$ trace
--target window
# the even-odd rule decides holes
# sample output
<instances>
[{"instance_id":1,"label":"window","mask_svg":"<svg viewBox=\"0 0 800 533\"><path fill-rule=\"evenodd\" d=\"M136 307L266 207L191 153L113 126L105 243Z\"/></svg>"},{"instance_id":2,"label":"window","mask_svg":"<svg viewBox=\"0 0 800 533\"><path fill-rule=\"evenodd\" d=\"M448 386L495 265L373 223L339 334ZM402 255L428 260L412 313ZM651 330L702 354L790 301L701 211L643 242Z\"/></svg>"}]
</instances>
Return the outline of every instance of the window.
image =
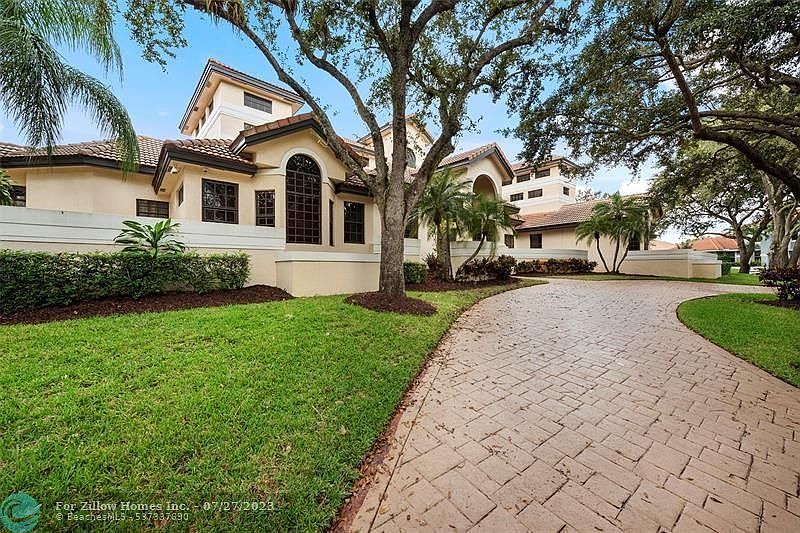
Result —
<instances>
[{"instance_id":1,"label":"window","mask_svg":"<svg viewBox=\"0 0 800 533\"><path fill-rule=\"evenodd\" d=\"M169 203L167 202L142 199L136 199L136 216L160 218L169 218Z\"/></svg>"},{"instance_id":2,"label":"window","mask_svg":"<svg viewBox=\"0 0 800 533\"><path fill-rule=\"evenodd\" d=\"M530 173L528 173L526 174L517 176L517 183L520 183L524 182L529 181L531 177Z\"/></svg>"},{"instance_id":3,"label":"window","mask_svg":"<svg viewBox=\"0 0 800 533\"><path fill-rule=\"evenodd\" d=\"M208 222L238 224L238 184L205 179L202 179L202 220Z\"/></svg>"},{"instance_id":4,"label":"window","mask_svg":"<svg viewBox=\"0 0 800 533\"><path fill-rule=\"evenodd\" d=\"M286 234L288 243L315 244L321 244L321 171L316 162L308 156L302 154L298 154L291 157L287 163L286 170Z\"/></svg>"},{"instance_id":5,"label":"window","mask_svg":"<svg viewBox=\"0 0 800 533\"><path fill-rule=\"evenodd\" d=\"M536 171L535 176L536 179L542 178L550 176L550 169L548 168L549 169L538 170Z\"/></svg>"},{"instance_id":6,"label":"window","mask_svg":"<svg viewBox=\"0 0 800 533\"><path fill-rule=\"evenodd\" d=\"M251 108L268 113L272 113L272 103L271 101L256 95L244 91L244 105Z\"/></svg>"},{"instance_id":7,"label":"window","mask_svg":"<svg viewBox=\"0 0 800 533\"><path fill-rule=\"evenodd\" d=\"M364 235L365 220L364 213L364 203L344 202L344 243L353 243L364 244L365 240Z\"/></svg>"},{"instance_id":8,"label":"window","mask_svg":"<svg viewBox=\"0 0 800 533\"><path fill-rule=\"evenodd\" d=\"M12 185L12 189L11 193L12 199L12 203L11 205L19 207L26 207L26 187L24 186Z\"/></svg>"},{"instance_id":9,"label":"window","mask_svg":"<svg viewBox=\"0 0 800 533\"><path fill-rule=\"evenodd\" d=\"M570 194L570 188L568 187L563 187L563 189L562 190L564 195L569 196Z\"/></svg>"},{"instance_id":10,"label":"window","mask_svg":"<svg viewBox=\"0 0 800 533\"><path fill-rule=\"evenodd\" d=\"M409 148L406 149L406 154L407 166L410 168L415 168L417 167L417 163L416 156L413 151Z\"/></svg>"},{"instance_id":11,"label":"window","mask_svg":"<svg viewBox=\"0 0 800 533\"><path fill-rule=\"evenodd\" d=\"M177 202L179 206L183 204L184 198L184 186L182 183L177 192Z\"/></svg>"},{"instance_id":12,"label":"window","mask_svg":"<svg viewBox=\"0 0 800 533\"><path fill-rule=\"evenodd\" d=\"M505 246L509 248L514 248L515 241L514 236L513 234L505 234L504 238Z\"/></svg>"},{"instance_id":13,"label":"window","mask_svg":"<svg viewBox=\"0 0 800 533\"><path fill-rule=\"evenodd\" d=\"M329 200L329 242L330 247L335 245L334 234L334 202L331 200Z\"/></svg>"},{"instance_id":14,"label":"window","mask_svg":"<svg viewBox=\"0 0 800 533\"><path fill-rule=\"evenodd\" d=\"M543 242L542 235L541 233L535 233L530 235L530 248L540 249L544 246L542 246Z\"/></svg>"},{"instance_id":15,"label":"window","mask_svg":"<svg viewBox=\"0 0 800 533\"><path fill-rule=\"evenodd\" d=\"M256 191L256 225L274 227L275 225L275 190L266 190L264 191Z\"/></svg>"},{"instance_id":16,"label":"window","mask_svg":"<svg viewBox=\"0 0 800 533\"><path fill-rule=\"evenodd\" d=\"M516 193L510 195L510 201L512 202L519 201L523 199L523 193Z\"/></svg>"},{"instance_id":17,"label":"window","mask_svg":"<svg viewBox=\"0 0 800 533\"><path fill-rule=\"evenodd\" d=\"M543 193L543 189L536 189L534 190L528 191L528 198L535 198L542 197Z\"/></svg>"},{"instance_id":18,"label":"window","mask_svg":"<svg viewBox=\"0 0 800 533\"><path fill-rule=\"evenodd\" d=\"M641 246L640 234L637 232L630 237L627 248L628 251L639 251Z\"/></svg>"},{"instance_id":19,"label":"window","mask_svg":"<svg viewBox=\"0 0 800 533\"><path fill-rule=\"evenodd\" d=\"M420 237L418 237L418 232L419 226L418 219L414 218L409 221L405 229L404 238L416 239Z\"/></svg>"}]
</instances>

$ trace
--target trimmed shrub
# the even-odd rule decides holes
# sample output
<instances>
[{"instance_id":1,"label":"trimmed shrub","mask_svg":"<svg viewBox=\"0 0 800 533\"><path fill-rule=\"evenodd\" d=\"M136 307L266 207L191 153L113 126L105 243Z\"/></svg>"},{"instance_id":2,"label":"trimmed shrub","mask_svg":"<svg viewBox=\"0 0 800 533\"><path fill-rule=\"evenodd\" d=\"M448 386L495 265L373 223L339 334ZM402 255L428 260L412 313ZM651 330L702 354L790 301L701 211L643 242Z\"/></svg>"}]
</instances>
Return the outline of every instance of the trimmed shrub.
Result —
<instances>
[{"instance_id":1,"label":"trimmed shrub","mask_svg":"<svg viewBox=\"0 0 800 533\"><path fill-rule=\"evenodd\" d=\"M405 283L416 284L424 283L427 281L428 273L428 268L426 264L418 262L404 262L403 267Z\"/></svg>"},{"instance_id":2,"label":"trimmed shrub","mask_svg":"<svg viewBox=\"0 0 800 533\"><path fill-rule=\"evenodd\" d=\"M589 273L593 271L597 264L596 262L578 258L558 259L550 258L546 260L531 260L521 261L516 264L515 272L518 274L576 274Z\"/></svg>"},{"instance_id":3,"label":"trimmed shrub","mask_svg":"<svg viewBox=\"0 0 800 533\"><path fill-rule=\"evenodd\" d=\"M779 300L795 300L800 299L800 267L794 267L792 268L779 268L762 271L759 276L763 285L776 288Z\"/></svg>"},{"instance_id":4,"label":"trimmed shrub","mask_svg":"<svg viewBox=\"0 0 800 533\"><path fill-rule=\"evenodd\" d=\"M509 278L514 270L516 259L510 256L504 255L495 259L491 259L487 257L474 259L462 265L458 270L457 277L458 281L470 281L505 280Z\"/></svg>"},{"instance_id":5,"label":"trimmed shrub","mask_svg":"<svg viewBox=\"0 0 800 533\"><path fill-rule=\"evenodd\" d=\"M732 262L725 260L723 260L721 266L721 274L724 276L730 274L733 264Z\"/></svg>"},{"instance_id":6,"label":"trimmed shrub","mask_svg":"<svg viewBox=\"0 0 800 533\"><path fill-rule=\"evenodd\" d=\"M201 255L193 253L165 254L154 257L144 253L57 253L0 250L0 313L5 314L16 311L61 305L113 296L130 296L136 298L169 291L186 291L202 293L219 289L231 289L243 287L249 275L249 260L246 254L223 254Z\"/></svg>"}]
</instances>

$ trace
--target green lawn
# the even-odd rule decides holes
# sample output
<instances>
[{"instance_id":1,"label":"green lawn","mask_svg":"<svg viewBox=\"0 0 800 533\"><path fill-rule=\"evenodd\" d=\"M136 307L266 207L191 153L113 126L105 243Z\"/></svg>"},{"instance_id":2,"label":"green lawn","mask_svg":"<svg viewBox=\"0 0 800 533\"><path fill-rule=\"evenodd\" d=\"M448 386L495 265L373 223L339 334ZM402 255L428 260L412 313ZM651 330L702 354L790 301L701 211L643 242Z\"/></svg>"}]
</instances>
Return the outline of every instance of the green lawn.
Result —
<instances>
[{"instance_id":1,"label":"green lawn","mask_svg":"<svg viewBox=\"0 0 800 533\"><path fill-rule=\"evenodd\" d=\"M15 491L26 491L42 505L41 530L84 529L87 523L57 521L55 502L101 501L201 505L207 501L265 501L275 506L268 511L189 509L188 522L150 520L150 525L177 530L323 530L335 515L357 475L360 462L382 430L416 372L461 309L484 297L510 287L455 292L414 294L435 304L440 312L431 318L373 312L345 303L343 297L318 297L271 303L87 319L30 326L0 326L0 499ZM101 524L116 530L140 529L143 522Z\"/></svg>"},{"instance_id":2,"label":"green lawn","mask_svg":"<svg viewBox=\"0 0 800 533\"><path fill-rule=\"evenodd\" d=\"M683 302L678 309L678 317L689 327L716 344L792 384L800 388L800 311L759 304L759 300L774 299L774 296L763 294L727 294Z\"/></svg>"},{"instance_id":3,"label":"green lawn","mask_svg":"<svg viewBox=\"0 0 800 533\"><path fill-rule=\"evenodd\" d=\"M733 270L731 273L716 279L698 278L681 278L661 276L630 275L624 274L598 273L562 276L570 279L574 279L596 281L623 280L652 280L675 281L685 281L711 283L717 283L737 285L760 285L758 276L753 274L742 274Z\"/></svg>"}]
</instances>

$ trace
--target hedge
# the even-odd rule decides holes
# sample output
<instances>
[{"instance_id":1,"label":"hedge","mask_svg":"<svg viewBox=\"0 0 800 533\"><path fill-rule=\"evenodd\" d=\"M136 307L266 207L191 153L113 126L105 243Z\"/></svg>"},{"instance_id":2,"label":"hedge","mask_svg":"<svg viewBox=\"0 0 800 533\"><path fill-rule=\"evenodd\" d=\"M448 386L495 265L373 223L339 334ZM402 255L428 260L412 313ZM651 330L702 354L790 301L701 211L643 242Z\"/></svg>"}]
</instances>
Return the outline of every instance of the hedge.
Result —
<instances>
[{"instance_id":1,"label":"hedge","mask_svg":"<svg viewBox=\"0 0 800 533\"><path fill-rule=\"evenodd\" d=\"M789 267L787 268L777 268L762 271L759 276L760 280L763 285L776 288L779 300L800 300L800 267Z\"/></svg>"},{"instance_id":2,"label":"hedge","mask_svg":"<svg viewBox=\"0 0 800 533\"><path fill-rule=\"evenodd\" d=\"M418 262L404 262L403 266L405 283L410 284L415 284L424 283L427 281L428 273L428 268L426 264Z\"/></svg>"},{"instance_id":3,"label":"hedge","mask_svg":"<svg viewBox=\"0 0 800 533\"><path fill-rule=\"evenodd\" d=\"M572 258L564 259L557 259L551 258L544 260L533 260L519 261L516 265L515 273L520 274L574 274L589 273L593 271L597 264L596 262L583 259Z\"/></svg>"},{"instance_id":4,"label":"hedge","mask_svg":"<svg viewBox=\"0 0 800 533\"><path fill-rule=\"evenodd\" d=\"M459 268L456 276L458 280L465 281L504 280L509 279L514 269L516 262L515 258L506 255L502 255L495 259L486 257L478 259L477 258L465 263Z\"/></svg>"},{"instance_id":5,"label":"hedge","mask_svg":"<svg viewBox=\"0 0 800 533\"><path fill-rule=\"evenodd\" d=\"M729 261L725 260L724 259L721 263L721 273L723 276L728 275L730 274L732 269L733 263Z\"/></svg>"},{"instance_id":6,"label":"hedge","mask_svg":"<svg viewBox=\"0 0 800 533\"><path fill-rule=\"evenodd\" d=\"M242 288L249 277L249 261L246 253L201 255L195 253L165 254L155 257L142 253L54 253L0 250L0 314L43 307L67 305L71 303L113 296L130 296L136 298L169 291L186 291L202 293L218 289Z\"/></svg>"}]
</instances>

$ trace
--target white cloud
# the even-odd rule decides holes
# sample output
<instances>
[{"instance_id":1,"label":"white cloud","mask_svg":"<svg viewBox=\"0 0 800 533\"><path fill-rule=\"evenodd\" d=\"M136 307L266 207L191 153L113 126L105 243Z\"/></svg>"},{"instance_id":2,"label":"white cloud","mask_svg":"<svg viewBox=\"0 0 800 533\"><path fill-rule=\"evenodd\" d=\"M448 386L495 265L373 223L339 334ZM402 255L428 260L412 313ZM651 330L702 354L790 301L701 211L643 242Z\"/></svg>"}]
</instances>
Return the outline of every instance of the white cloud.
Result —
<instances>
[{"instance_id":1,"label":"white cloud","mask_svg":"<svg viewBox=\"0 0 800 533\"><path fill-rule=\"evenodd\" d=\"M649 187L649 181L644 179L630 179L621 183L619 187L619 190L622 195L638 194L643 193L648 191Z\"/></svg>"}]
</instances>

